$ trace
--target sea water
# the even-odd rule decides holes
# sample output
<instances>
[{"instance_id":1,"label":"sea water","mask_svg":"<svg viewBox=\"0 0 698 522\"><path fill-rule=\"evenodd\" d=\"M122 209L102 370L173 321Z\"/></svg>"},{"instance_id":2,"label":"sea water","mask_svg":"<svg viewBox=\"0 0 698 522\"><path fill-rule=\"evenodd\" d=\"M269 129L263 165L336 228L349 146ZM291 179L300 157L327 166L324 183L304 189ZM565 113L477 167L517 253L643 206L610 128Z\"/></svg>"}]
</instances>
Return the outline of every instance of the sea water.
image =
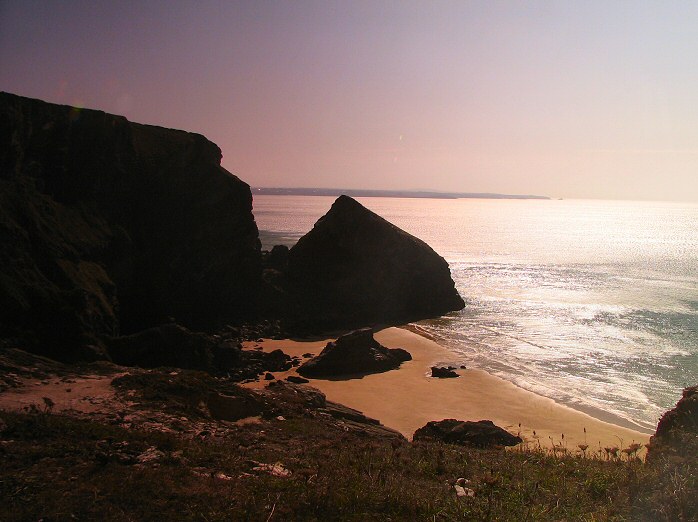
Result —
<instances>
[{"instance_id":1,"label":"sea water","mask_svg":"<svg viewBox=\"0 0 698 522\"><path fill-rule=\"evenodd\" d=\"M425 242L448 261L456 286L467 307L437 319L421 321L417 325L453 352L452 362L486 370L522 387L603 418L651 431L662 413L676 403L684 387L698 384L698 204L613 201L359 198L363 205ZM330 207L334 198L310 196L254 196L254 213L265 250L276 244L293 245Z\"/></svg>"}]
</instances>

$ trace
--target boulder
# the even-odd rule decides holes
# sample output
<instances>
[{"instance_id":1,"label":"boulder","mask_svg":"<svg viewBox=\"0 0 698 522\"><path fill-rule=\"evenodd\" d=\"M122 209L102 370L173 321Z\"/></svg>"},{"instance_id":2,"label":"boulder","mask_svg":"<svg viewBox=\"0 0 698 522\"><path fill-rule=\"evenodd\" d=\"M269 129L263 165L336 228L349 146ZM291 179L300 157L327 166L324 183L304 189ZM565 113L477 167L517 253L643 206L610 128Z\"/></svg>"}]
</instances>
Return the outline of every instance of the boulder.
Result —
<instances>
[{"instance_id":1,"label":"boulder","mask_svg":"<svg viewBox=\"0 0 698 522\"><path fill-rule=\"evenodd\" d=\"M239 387L234 393L211 393L206 400L206 405L213 419L217 420L234 421L245 418L262 414L265 410L264 404L252 393Z\"/></svg>"},{"instance_id":2,"label":"boulder","mask_svg":"<svg viewBox=\"0 0 698 522\"><path fill-rule=\"evenodd\" d=\"M340 196L334 203L328 213L317 221L312 230L302 237L288 252L287 285L296 319L311 318L322 326L345 328L380 323L403 323L408 321L438 316L464 307L464 302L454 287L447 262L425 243L390 223L347 196Z\"/></svg>"},{"instance_id":3,"label":"boulder","mask_svg":"<svg viewBox=\"0 0 698 522\"><path fill-rule=\"evenodd\" d=\"M321 408L325 408L327 403L325 394L313 387L301 384L296 384L283 381L273 381L267 387L266 392L277 399L275 402L282 402L301 405L306 408L310 408L314 409Z\"/></svg>"},{"instance_id":4,"label":"boulder","mask_svg":"<svg viewBox=\"0 0 698 522\"><path fill-rule=\"evenodd\" d=\"M209 337L210 343L209 345L212 352L213 362L213 368L217 371L222 372L226 372L234 368L238 368L245 364L245 359L241 344L234 341L217 339L214 337Z\"/></svg>"},{"instance_id":5,"label":"boulder","mask_svg":"<svg viewBox=\"0 0 698 522\"><path fill-rule=\"evenodd\" d=\"M189 328L208 329L227 321L240 323L254 313L261 277L261 253L249 186L221 167L221 150L201 135L128 122L124 117L0 93L0 267L0 337L20 338L24 347L63 361L102 357L99 347L105 337L129 334L161 324L170 316Z\"/></svg>"},{"instance_id":6,"label":"boulder","mask_svg":"<svg viewBox=\"0 0 698 522\"><path fill-rule=\"evenodd\" d=\"M485 448L495 446L511 446L521 443L522 439L495 425L490 420L483 420L475 422L449 419L438 421L431 421L414 433L413 437L414 441L424 440L439 441L451 444L467 445Z\"/></svg>"},{"instance_id":7,"label":"boulder","mask_svg":"<svg viewBox=\"0 0 698 522\"><path fill-rule=\"evenodd\" d=\"M276 349L268 353L261 353L259 354L264 362L264 369L270 371L287 371L292 367L291 358L280 349ZM251 355L256 358L257 354Z\"/></svg>"},{"instance_id":8,"label":"boulder","mask_svg":"<svg viewBox=\"0 0 698 522\"><path fill-rule=\"evenodd\" d=\"M431 369L431 376L435 378L456 378L460 376L453 370L447 367L442 367L432 366Z\"/></svg>"},{"instance_id":9,"label":"boulder","mask_svg":"<svg viewBox=\"0 0 698 522\"><path fill-rule=\"evenodd\" d=\"M289 248L284 245L275 245L269 253L265 255L264 260L265 267L283 271L286 269L288 260Z\"/></svg>"},{"instance_id":10,"label":"boulder","mask_svg":"<svg viewBox=\"0 0 698 522\"><path fill-rule=\"evenodd\" d=\"M668 456L672 455L680 458L689 457L694 460L698 454L698 385L683 390L682 397L673 409L666 412L659 421L655 435L651 437L647 459L649 463L657 460L661 455Z\"/></svg>"},{"instance_id":11,"label":"boulder","mask_svg":"<svg viewBox=\"0 0 698 522\"><path fill-rule=\"evenodd\" d=\"M298 373L304 376L318 378L382 372L398 368L403 361L411 360L411 355L405 350L399 348L395 349L389 349L381 345L374 339L371 328L365 328L345 334L333 342L328 343L319 355L307 361L298 368Z\"/></svg>"}]
</instances>

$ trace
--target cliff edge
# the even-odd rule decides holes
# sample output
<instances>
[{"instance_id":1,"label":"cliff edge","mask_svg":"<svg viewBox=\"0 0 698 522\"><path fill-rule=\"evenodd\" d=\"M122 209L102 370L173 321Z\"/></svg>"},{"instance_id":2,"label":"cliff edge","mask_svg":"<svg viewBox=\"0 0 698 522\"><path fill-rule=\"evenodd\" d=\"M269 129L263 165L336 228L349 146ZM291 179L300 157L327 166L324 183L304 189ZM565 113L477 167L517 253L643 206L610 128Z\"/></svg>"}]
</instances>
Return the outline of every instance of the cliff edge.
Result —
<instances>
[{"instance_id":1,"label":"cliff edge","mask_svg":"<svg viewBox=\"0 0 698 522\"><path fill-rule=\"evenodd\" d=\"M242 321L253 315L261 275L259 235L252 213L252 199L249 186L221 167L221 150L201 135L129 122L123 117L97 111L57 105L0 92L0 267L0 338L15 338L20 345L62 360L102 357L100 338L134 332L163 322L168 316L191 328L209 328L221 321Z\"/></svg>"}]
</instances>

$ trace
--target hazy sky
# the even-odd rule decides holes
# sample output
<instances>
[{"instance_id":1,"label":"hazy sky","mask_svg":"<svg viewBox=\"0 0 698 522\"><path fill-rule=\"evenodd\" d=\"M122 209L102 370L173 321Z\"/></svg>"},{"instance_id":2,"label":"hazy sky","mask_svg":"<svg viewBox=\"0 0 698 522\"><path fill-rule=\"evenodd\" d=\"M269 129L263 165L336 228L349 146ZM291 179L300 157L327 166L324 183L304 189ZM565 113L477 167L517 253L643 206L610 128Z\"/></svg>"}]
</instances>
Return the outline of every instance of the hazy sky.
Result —
<instances>
[{"instance_id":1,"label":"hazy sky","mask_svg":"<svg viewBox=\"0 0 698 522\"><path fill-rule=\"evenodd\" d=\"M254 186L290 186L528 193L570 198L660 199L698 201L698 1L466 1L255 1L243 2L166 1L0 1L0 89L53 102L82 105L124 115L131 120L200 132L222 147L224 167Z\"/></svg>"}]
</instances>

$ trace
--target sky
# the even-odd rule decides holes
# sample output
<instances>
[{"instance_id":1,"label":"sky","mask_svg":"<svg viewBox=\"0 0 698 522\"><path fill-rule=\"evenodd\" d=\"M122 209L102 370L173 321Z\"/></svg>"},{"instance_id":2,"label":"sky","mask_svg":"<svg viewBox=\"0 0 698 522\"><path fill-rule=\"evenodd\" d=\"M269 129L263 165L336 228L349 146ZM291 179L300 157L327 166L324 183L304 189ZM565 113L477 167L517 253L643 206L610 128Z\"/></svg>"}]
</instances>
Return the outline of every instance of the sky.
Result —
<instances>
[{"instance_id":1,"label":"sky","mask_svg":"<svg viewBox=\"0 0 698 522\"><path fill-rule=\"evenodd\" d=\"M434 0L270 1L66 1L0 0L0 90L53 102L93 108L124 115L132 121L199 132L221 147L224 167L254 187L310 187L538 194L550 197L698 201L698 1L445 1Z\"/></svg>"}]
</instances>

